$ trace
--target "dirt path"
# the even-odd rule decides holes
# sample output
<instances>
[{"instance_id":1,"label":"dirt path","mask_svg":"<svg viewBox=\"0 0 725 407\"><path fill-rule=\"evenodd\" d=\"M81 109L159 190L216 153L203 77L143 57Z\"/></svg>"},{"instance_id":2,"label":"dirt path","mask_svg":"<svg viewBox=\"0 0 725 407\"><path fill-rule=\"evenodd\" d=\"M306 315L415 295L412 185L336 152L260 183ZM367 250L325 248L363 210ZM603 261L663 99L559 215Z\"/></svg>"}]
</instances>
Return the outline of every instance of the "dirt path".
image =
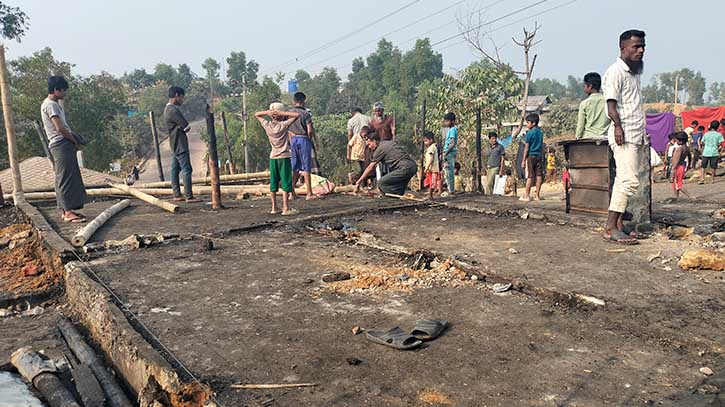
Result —
<instances>
[{"instance_id":1,"label":"dirt path","mask_svg":"<svg viewBox=\"0 0 725 407\"><path fill-rule=\"evenodd\" d=\"M206 132L206 125L204 120L200 120L190 123L191 130L188 134L190 152L192 164L192 177L201 177L206 176L206 167L205 156L207 152L207 144L201 139L201 134ZM140 175L139 182L152 182L159 181L158 167L153 153L145 165L145 169ZM160 143L160 148L164 179L169 181L171 173L171 153L169 140L165 140Z\"/></svg>"}]
</instances>

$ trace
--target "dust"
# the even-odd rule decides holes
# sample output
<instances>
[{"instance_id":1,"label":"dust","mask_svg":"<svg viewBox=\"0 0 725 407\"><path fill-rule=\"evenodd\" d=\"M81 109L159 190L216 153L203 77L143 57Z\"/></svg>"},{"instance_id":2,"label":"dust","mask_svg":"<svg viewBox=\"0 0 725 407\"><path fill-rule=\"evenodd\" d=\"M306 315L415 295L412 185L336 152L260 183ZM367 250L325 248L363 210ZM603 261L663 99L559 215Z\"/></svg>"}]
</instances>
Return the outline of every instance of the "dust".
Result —
<instances>
[{"instance_id":1,"label":"dust","mask_svg":"<svg viewBox=\"0 0 725 407\"><path fill-rule=\"evenodd\" d=\"M211 391L207 386L197 383L184 383L178 391L170 395L170 402L173 407L202 407L210 399Z\"/></svg>"},{"instance_id":2,"label":"dust","mask_svg":"<svg viewBox=\"0 0 725 407\"><path fill-rule=\"evenodd\" d=\"M320 266L350 273L352 279L325 284L323 290L340 294L363 293L372 294L386 292L411 292L418 288L441 287L454 287L475 286L477 282L470 279L464 271L454 266L450 260L439 262L435 260L430 263L430 268L422 268L418 269L404 266L385 266L366 264L352 264L348 261L342 261L335 258L326 258Z\"/></svg>"},{"instance_id":3,"label":"dust","mask_svg":"<svg viewBox=\"0 0 725 407\"><path fill-rule=\"evenodd\" d=\"M59 285L62 279L60 270L52 265L50 260L40 255L43 250L40 238L35 232L31 232L30 236L22 243L11 249L0 249L0 292L11 294L33 291L43 291ZM31 230L33 226L26 224L17 224L0 229L0 236L7 236ZM35 275L31 276L24 275L29 270L33 270Z\"/></svg>"},{"instance_id":4,"label":"dust","mask_svg":"<svg viewBox=\"0 0 725 407\"><path fill-rule=\"evenodd\" d=\"M454 405L454 403L449 397L442 393L438 391L434 390L424 390L419 394L418 398L421 402L432 405Z\"/></svg>"}]
</instances>

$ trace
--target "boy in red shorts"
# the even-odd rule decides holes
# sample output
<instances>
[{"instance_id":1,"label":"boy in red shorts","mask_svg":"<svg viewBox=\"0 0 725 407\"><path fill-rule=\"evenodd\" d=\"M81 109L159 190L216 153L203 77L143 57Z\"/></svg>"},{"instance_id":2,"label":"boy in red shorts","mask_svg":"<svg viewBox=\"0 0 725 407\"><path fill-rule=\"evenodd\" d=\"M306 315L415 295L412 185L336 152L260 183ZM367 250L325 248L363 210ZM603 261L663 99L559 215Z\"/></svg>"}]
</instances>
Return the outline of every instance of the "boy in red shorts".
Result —
<instances>
[{"instance_id":1,"label":"boy in red shorts","mask_svg":"<svg viewBox=\"0 0 725 407\"><path fill-rule=\"evenodd\" d=\"M683 188L685 174L687 166L686 163L686 159L691 155L687 144L688 140L687 132L677 132L672 135L672 139L675 140L677 146L673 154L671 164L672 168L671 175L671 180L676 199L678 199L681 192L690 199L690 196Z\"/></svg>"}]
</instances>

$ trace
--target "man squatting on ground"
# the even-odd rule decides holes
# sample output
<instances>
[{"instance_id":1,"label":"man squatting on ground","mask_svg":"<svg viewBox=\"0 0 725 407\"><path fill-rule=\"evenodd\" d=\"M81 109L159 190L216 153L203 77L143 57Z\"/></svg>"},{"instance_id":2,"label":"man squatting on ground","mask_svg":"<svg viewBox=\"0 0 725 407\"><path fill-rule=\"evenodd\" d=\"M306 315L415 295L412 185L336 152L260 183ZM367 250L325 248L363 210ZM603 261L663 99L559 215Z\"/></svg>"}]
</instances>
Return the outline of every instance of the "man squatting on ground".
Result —
<instances>
[{"instance_id":1,"label":"man squatting on ground","mask_svg":"<svg viewBox=\"0 0 725 407\"><path fill-rule=\"evenodd\" d=\"M367 147L373 151L372 161L355 184L355 193L359 192L363 181L371 174L375 171L377 164L382 164L387 166L389 170L378 182L378 186L382 194L388 194L403 195L410 180L417 173L418 169L416 162L405 152L403 148L394 141L381 141L380 136L376 133L369 133L367 140Z\"/></svg>"},{"instance_id":2,"label":"man squatting on ground","mask_svg":"<svg viewBox=\"0 0 725 407\"><path fill-rule=\"evenodd\" d=\"M174 196L172 201L181 201L185 199L187 203L192 203L201 202L201 200L193 196L192 183L192 171L191 160L187 133L190 129L190 125L183 115L179 107L183 104L185 96L185 92L183 88L176 86L169 87L168 95L169 99L163 113L169 136L169 140L172 154L171 161L171 183ZM186 198L182 197L179 182L179 178L180 172L183 176L184 192Z\"/></svg>"},{"instance_id":3,"label":"man squatting on ground","mask_svg":"<svg viewBox=\"0 0 725 407\"><path fill-rule=\"evenodd\" d=\"M313 159L312 155L313 143L318 144L312 120L312 115L305 109L306 95L302 92L296 92L293 96L293 101L294 107L289 111L299 113L299 116L290 127L289 130L291 137L291 162L293 174L293 187L297 185L300 175L304 178L306 189L306 199L310 200L315 198L312 192L311 181L311 175ZM293 188L292 195L293 198L298 198Z\"/></svg>"},{"instance_id":4,"label":"man squatting on ground","mask_svg":"<svg viewBox=\"0 0 725 407\"><path fill-rule=\"evenodd\" d=\"M636 191L640 182L638 178L638 167L641 160L640 148L645 142L645 117L641 89L641 76L643 69L643 57L645 50L645 32L638 30L628 30L619 36L620 56L616 62L607 69L603 80L604 94L607 102L608 114L612 122L608 132L608 141L613 153L616 166L616 173L610 201L609 212L604 234L605 238L621 244L637 244L636 239L624 228L623 217L629 199Z\"/></svg>"},{"instance_id":5,"label":"man squatting on ground","mask_svg":"<svg viewBox=\"0 0 725 407\"><path fill-rule=\"evenodd\" d=\"M282 215L286 216L297 214L298 210L289 208L289 197L294 189L292 178L292 171L289 132L289 128L301 115L297 112L286 112L283 103L276 102L271 104L268 111L255 112L255 116L267 134L271 147L269 164L270 180L271 214L278 214L276 199L278 190L281 183L283 204ZM264 116L269 116L271 120L266 120Z\"/></svg>"},{"instance_id":6,"label":"man squatting on ground","mask_svg":"<svg viewBox=\"0 0 725 407\"><path fill-rule=\"evenodd\" d=\"M69 85L63 76L51 76L48 80L48 95L41 105L41 115L54 165L56 198L58 207L62 212L62 219L66 222L85 222L85 217L74 212L83 208L86 198L86 193L77 159L77 151L81 148L76 138L73 134L67 123L64 110L59 102L65 98Z\"/></svg>"}]
</instances>

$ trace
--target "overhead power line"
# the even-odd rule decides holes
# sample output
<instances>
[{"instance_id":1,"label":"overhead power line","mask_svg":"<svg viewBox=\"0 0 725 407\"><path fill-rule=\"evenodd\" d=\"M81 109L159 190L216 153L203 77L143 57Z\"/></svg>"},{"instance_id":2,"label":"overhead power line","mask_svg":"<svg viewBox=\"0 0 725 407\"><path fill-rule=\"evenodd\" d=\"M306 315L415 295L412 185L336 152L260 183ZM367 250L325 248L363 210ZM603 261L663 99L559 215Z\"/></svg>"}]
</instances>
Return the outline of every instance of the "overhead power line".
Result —
<instances>
[{"instance_id":1,"label":"overhead power line","mask_svg":"<svg viewBox=\"0 0 725 407\"><path fill-rule=\"evenodd\" d=\"M458 33L452 36L446 38L435 43L431 44L431 46L435 46L471 32L509 17L527 10L549 1L550 0L540 0L540 1L533 3L528 6L523 7L498 18L485 22L469 29Z\"/></svg>"},{"instance_id":2,"label":"overhead power line","mask_svg":"<svg viewBox=\"0 0 725 407\"><path fill-rule=\"evenodd\" d=\"M272 73L277 70L316 54L342 41L355 35L364 30L373 26L421 1L422 0L414 0L393 11L380 17L375 20L360 27L336 39L322 45L304 54L272 68L265 73Z\"/></svg>"}]
</instances>

